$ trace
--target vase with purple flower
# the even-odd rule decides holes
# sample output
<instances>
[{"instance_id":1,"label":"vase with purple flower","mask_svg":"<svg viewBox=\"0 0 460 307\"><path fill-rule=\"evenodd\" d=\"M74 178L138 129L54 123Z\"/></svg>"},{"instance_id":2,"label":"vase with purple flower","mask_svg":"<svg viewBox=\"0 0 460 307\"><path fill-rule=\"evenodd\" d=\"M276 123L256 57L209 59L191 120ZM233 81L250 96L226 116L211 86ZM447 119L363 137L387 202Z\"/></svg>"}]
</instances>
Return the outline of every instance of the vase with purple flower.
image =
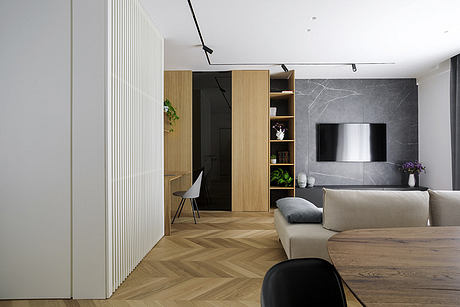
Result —
<instances>
[{"instance_id":1,"label":"vase with purple flower","mask_svg":"<svg viewBox=\"0 0 460 307\"><path fill-rule=\"evenodd\" d=\"M285 133L287 130L287 129L283 123L276 122L273 126L272 128L275 129L276 133L277 140L283 140L285 135Z\"/></svg>"},{"instance_id":2,"label":"vase with purple flower","mask_svg":"<svg viewBox=\"0 0 460 307\"><path fill-rule=\"evenodd\" d=\"M414 187L416 183L415 178L415 174L418 174L422 172L426 172L426 167L423 166L421 162L415 161L409 161L402 164L401 169L404 173L408 173L409 175L408 184L410 187Z\"/></svg>"}]
</instances>

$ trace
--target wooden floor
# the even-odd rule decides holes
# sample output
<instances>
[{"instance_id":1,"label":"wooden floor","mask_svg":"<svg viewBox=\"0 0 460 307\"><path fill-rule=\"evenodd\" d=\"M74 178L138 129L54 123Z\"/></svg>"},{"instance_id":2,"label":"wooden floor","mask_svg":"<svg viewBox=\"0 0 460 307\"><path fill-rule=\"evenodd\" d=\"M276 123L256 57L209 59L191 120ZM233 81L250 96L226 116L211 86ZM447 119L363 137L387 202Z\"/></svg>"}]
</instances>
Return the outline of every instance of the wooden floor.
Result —
<instances>
[{"instance_id":1,"label":"wooden floor","mask_svg":"<svg viewBox=\"0 0 460 307\"><path fill-rule=\"evenodd\" d=\"M259 300L261 285L265 272L273 265L287 258L278 240L273 221L273 213L255 213L215 212L202 212L198 224L194 225L192 217L182 217L172 226L172 236L163 238L147 255L144 259L108 300L29 300L0 302L0 306L145 306L197 306L201 307L212 306L260 306ZM346 288L349 306L361 306Z\"/></svg>"}]
</instances>

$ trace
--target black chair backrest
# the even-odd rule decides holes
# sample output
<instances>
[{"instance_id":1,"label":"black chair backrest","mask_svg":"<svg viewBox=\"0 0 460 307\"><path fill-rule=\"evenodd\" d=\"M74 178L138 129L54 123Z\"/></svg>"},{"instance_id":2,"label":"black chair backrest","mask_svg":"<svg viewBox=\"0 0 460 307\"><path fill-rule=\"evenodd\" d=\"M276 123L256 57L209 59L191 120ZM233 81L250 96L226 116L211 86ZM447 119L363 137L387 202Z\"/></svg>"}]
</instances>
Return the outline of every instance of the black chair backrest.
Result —
<instances>
[{"instance_id":1,"label":"black chair backrest","mask_svg":"<svg viewBox=\"0 0 460 307\"><path fill-rule=\"evenodd\" d=\"M346 307L347 305L341 279L333 265L323 259L313 258L307 258L305 259L294 259L285 261L277 264L270 268L264 277L261 294L261 307L294 307L313 306Z\"/></svg>"}]
</instances>

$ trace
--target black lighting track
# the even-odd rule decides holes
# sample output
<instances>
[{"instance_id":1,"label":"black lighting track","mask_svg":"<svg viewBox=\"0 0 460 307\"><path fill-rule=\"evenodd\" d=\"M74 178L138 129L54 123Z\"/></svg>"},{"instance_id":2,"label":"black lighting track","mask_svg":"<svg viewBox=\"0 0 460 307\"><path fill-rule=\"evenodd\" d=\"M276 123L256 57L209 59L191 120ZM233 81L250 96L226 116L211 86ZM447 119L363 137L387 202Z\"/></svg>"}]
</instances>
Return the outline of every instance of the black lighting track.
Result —
<instances>
[{"instance_id":1,"label":"black lighting track","mask_svg":"<svg viewBox=\"0 0 460 307\"><path fill-rule=\"evenodd\" d=\"M279 63L212 63L210 59L209 54L213 54L213 50L206 45L203 38L196 16L192 5L191 0L187 0L188 2L191 13L201 42L202 48L208 63L211 66L281 66L284 71L287 65L294 66L351 66L353 72L356 72L356 65L388 65L395 64L395 62L295 62L291 63L287 62Z\"/></svg>"}]
</instances>

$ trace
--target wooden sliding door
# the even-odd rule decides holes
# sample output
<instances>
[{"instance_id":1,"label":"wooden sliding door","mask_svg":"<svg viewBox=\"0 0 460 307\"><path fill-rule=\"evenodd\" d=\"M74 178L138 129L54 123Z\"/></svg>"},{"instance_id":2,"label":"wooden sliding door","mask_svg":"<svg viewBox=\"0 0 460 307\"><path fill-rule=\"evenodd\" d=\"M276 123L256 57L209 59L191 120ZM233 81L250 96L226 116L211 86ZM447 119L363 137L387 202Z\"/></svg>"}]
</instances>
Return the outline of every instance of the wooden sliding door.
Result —
<instances>
[{"instance_id":1,"label":"wooden sliding door","mask_svg":"<svg viewBox=\"0 0 460 307\"><path fill-rule=\"evenodd\" d=\"M268 165L269 153L268 146L269 134L268 123L269 105L269 71L232 71L232 211L269 211L269 174Z\"/></svg>"}]
</instances>

